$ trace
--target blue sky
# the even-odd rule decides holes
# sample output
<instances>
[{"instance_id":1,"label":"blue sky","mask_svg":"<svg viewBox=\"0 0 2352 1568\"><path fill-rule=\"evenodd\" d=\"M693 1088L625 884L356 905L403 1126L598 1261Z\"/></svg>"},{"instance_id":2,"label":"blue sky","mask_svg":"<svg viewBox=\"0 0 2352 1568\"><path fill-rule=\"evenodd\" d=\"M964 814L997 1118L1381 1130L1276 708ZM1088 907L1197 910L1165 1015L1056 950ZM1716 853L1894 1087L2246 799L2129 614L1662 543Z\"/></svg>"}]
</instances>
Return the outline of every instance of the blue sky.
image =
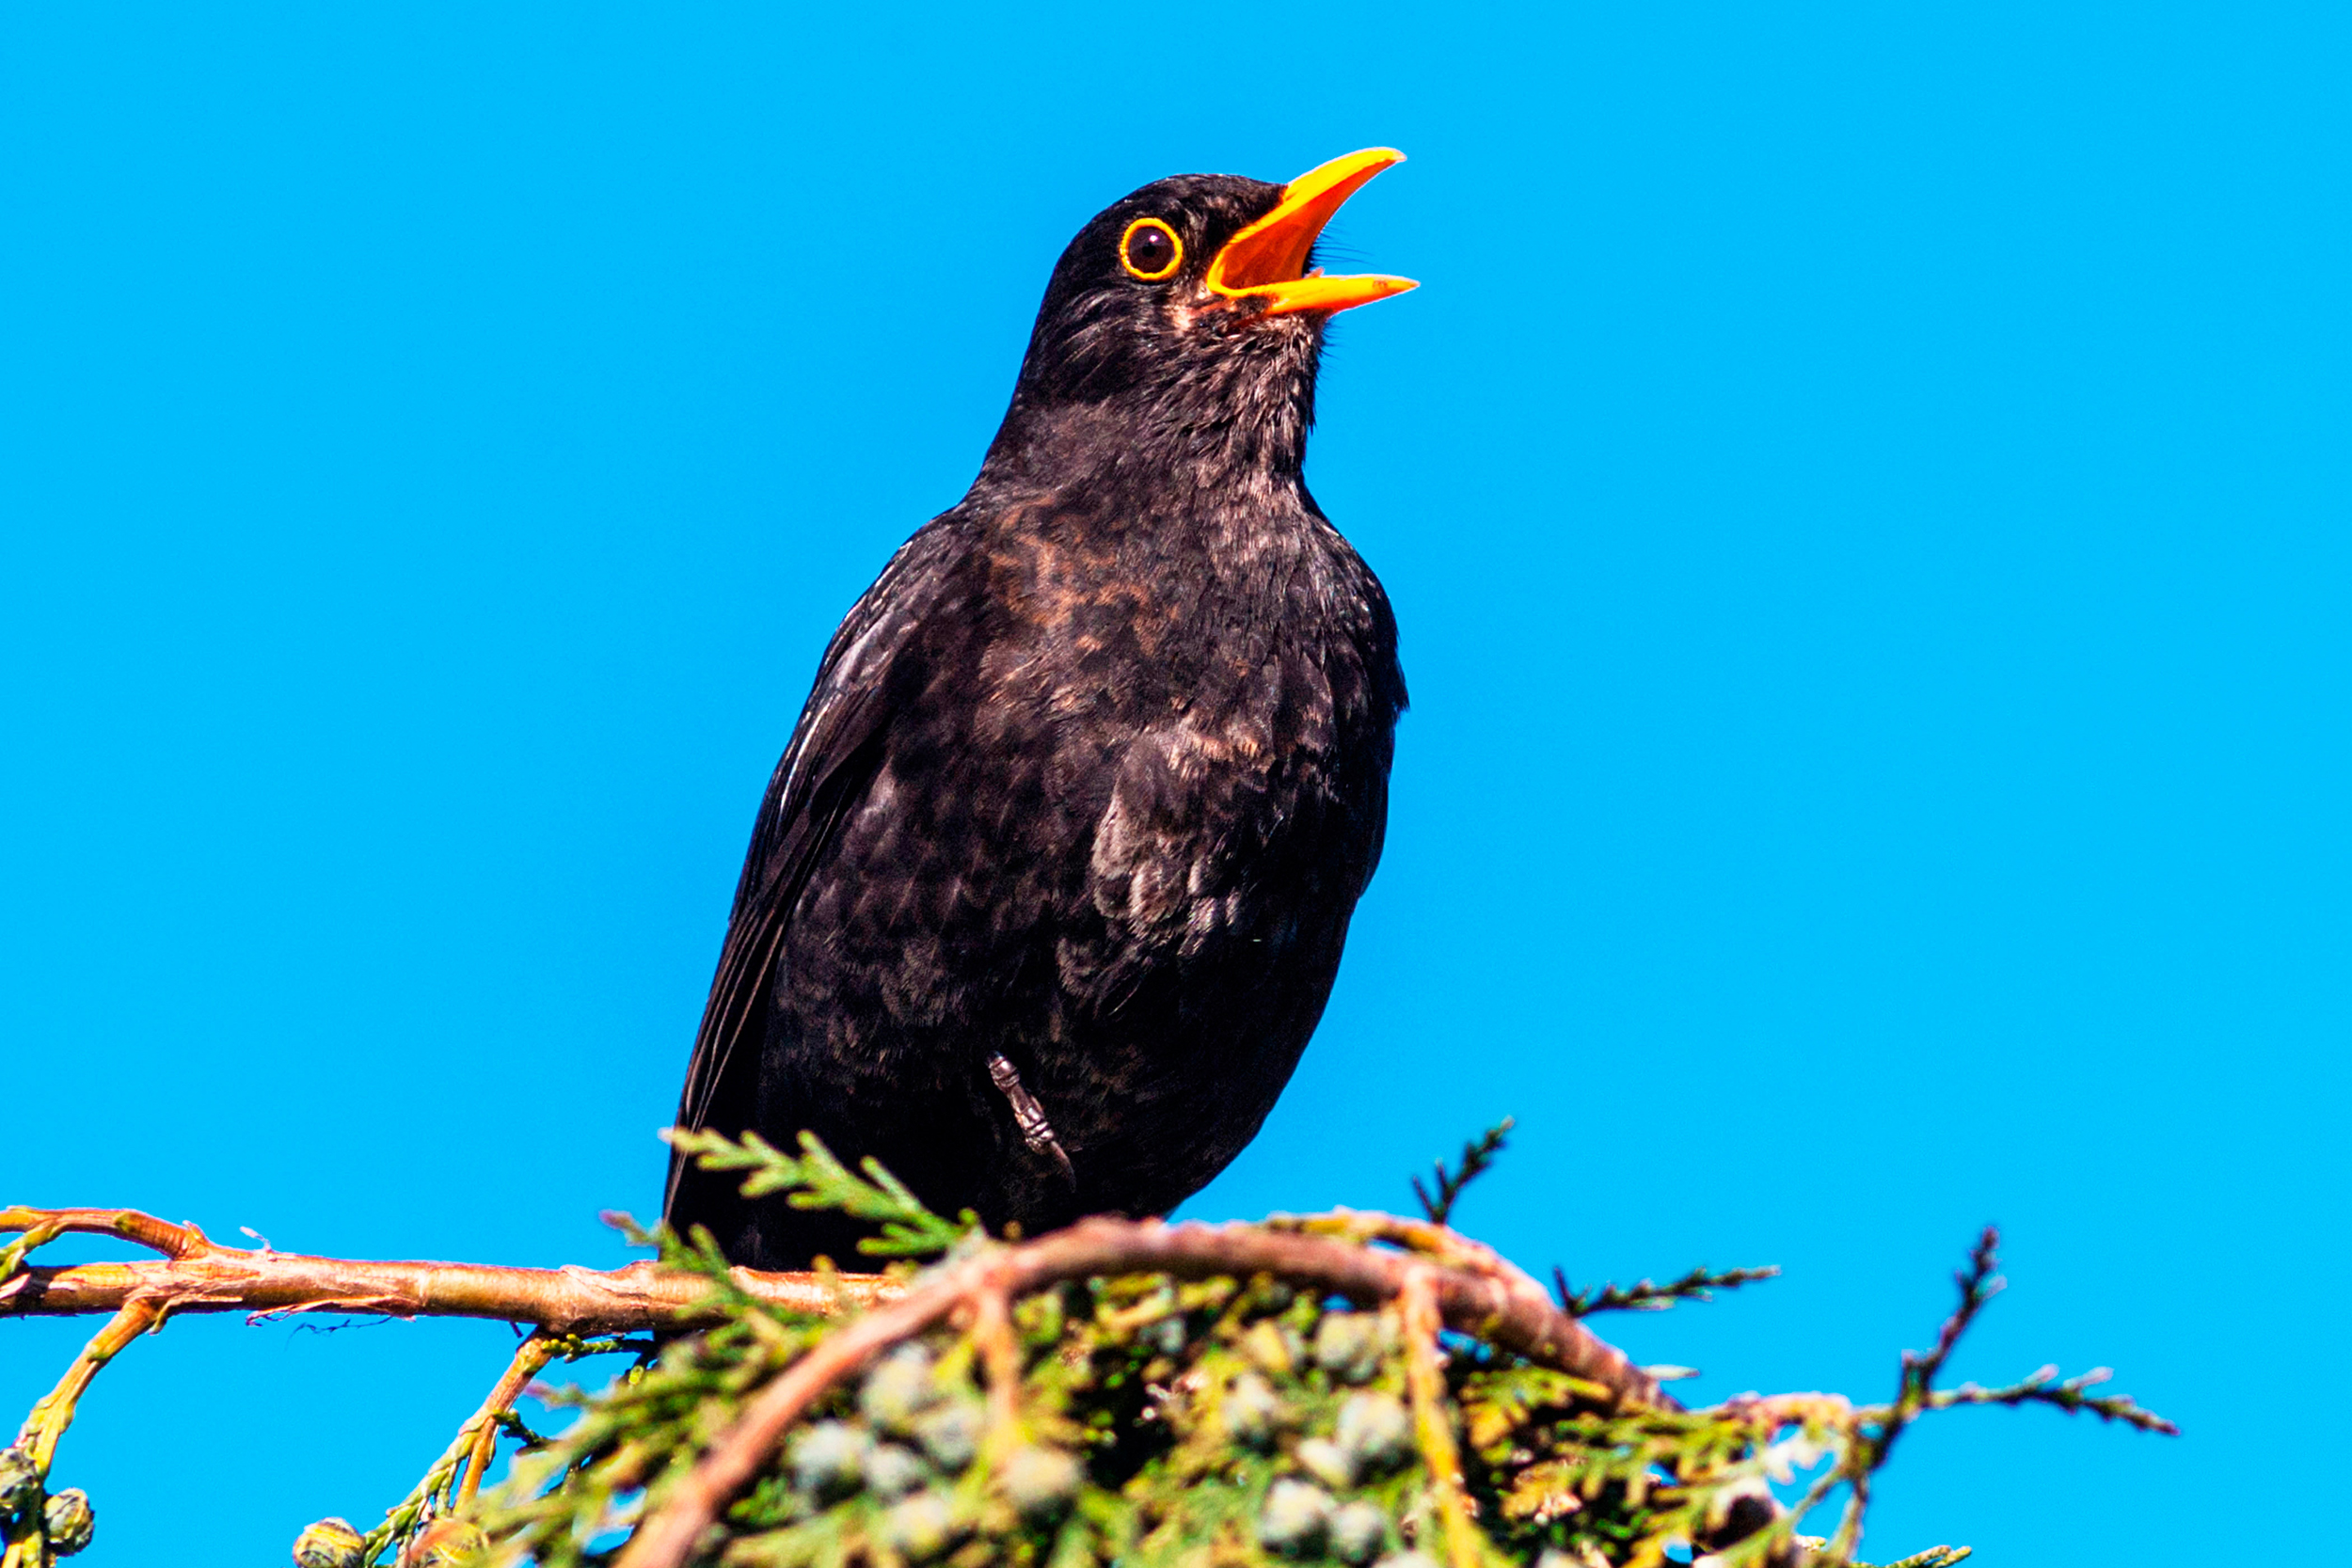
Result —
<instances>
[{"instance_id":1,"label":"blue sky","mask_svg":"<svg viewBox=\"0 0 2352 1568\"><path fill-rule=\"evenodd\" d=\"M1279 180L1366 144L1410 153L1341 216L1342 255L1425 286L1337 324L1309 475L1395 599L1416 705L1401 730L1390 844L1324 1027L1262 1138L1187 1212L1407 1204L1406 1175L1505 1112L1522 1131L1461 1221L1526 1263L1589 1280L1770 1260L1786 1278L1712 1306L1612 1325L1637 1355L1704 1368L1698 1389L1891 1391L1898 1351L1928 1341L1976 1226L2003 1224L2012 1284L1957 1368L1984 1381L2097 1364L2188 1429L2174 1444L2035 1413L1963 1413L1909 1439L1885 1479L1869 1555L1966 1541L1997 1568L2169 1560L2263 1488L2312 1487L2323 1418L2289 1407L2344 1380L2348 560L2352 107L2344 13L2323 6L2088 6L894 9L866 18L717 5L659 16L586 2L559 7L19 7L0 41L0 1055L8 1087L0 1197L141 1207L310 1252L608 1264L625 1256L596 1212L658 1207L660 1149L754 807L833 624L902 536L960 496L997 420L1051 261L1094 210L1163 173L1222 169ZM59 1461L101 1514L90 1563L274 1561L310 1517L380 1514L495 1377L510 1338L499 1325L248 1326L183 1320L103 1374ZM0 1408L29 1404L93 1324L0 1323ZM2229 1549L2269 1556L2325 1509L2275 1508Z\"/></svg>"}]
</instances>

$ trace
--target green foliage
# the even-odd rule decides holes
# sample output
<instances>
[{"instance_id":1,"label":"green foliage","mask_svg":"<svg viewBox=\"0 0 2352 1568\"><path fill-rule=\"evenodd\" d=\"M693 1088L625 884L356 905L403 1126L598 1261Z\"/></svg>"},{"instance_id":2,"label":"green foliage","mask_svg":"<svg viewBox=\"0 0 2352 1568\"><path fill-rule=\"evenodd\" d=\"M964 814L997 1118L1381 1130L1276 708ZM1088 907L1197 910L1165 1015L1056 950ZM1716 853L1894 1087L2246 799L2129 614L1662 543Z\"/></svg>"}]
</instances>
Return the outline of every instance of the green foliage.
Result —
<instances>
[{"instance_id":1,"label":"green foliage","mask_svg":"<svg viewBox=\"0 0 2352 1568\"><path fill-rule=\"evenodd\" d=\"M1933 1386L1953 1342L1994 1291L1989 1233L1962 1279L1963 1304L1928 1356L1906 1355L1894 1404L1857 1408L1835 1395L1745 1399L1705 1410L1620 1408L1600 1386L1458 1335L1416 1346L1397 1305L1349 1304L1262 1274L1186 1282L1150 1273L1066 1281L1014 1303L1009 1334L1015 1386L991 1385L991 1344L976 1321L940 1322L839 1379L810 1404L703 1541L694 1560L743 1568L1092 1568L1095 1564L1219 1568L1652 1567L1691 1550L1723 1565L1851 1561L1872 1479L1911 1419L1958 1403L2042 1403L2169 1431L2127 1400L2100 1400L2046 1371L2003 1390ZM470 1511L493 1544L489 1561L583 1568L609 1561L636 1523L661 1507L756 1393L842 1325L768 1307L737 1292L718 1327L670 1342L595 1396L562 1395L580 1415L559 1437L528 1442L508 1481ZM993 1245L930 1214L869 1162L862 1182L808 1138L800 1157L700 1134L679 1147L804 1206L836 1206L885 1227L881 1249L897 1256ZM1661 1307L1769 1273L1744 1270L1563 1297L1572 1310ZM1458 1175L1440 1170L1427 1210L1438 1218L1499 1149L1507 1123L1467 1148ZM1833 1542L1798 1536L1804 1515L1842 1483L1853 1496ZM714 1254L664 1238L664 1256L724 1280ZM1439 1369L1436 1407L1415 1402L1414 1355ZM1943 1546L1904 1559L1898 1568L1945 1568L1968 1553Z\"/></svg>"},{"instance_id":2,"label":"green foliage","mask_svg":"<svg viewBox=\"0 0 2352 1568\"><path fill-rule=\"evenodd\" d=\"M874 1257L921 1259L944 1253L979 1229L977 1218L968 1209L953 1224L933 1214L871 1156L860 1162L865 1180L848 1170L814 1134L803 1131L799 1139L803 1153L797 1158L774 1148L755 1132L748 1132L739 1145L713 1132L678 1129L664 1132L665 1141L707 1170L749 1172L741 1192L755 1197L786 1191L789 1204L802 1209L832 1209L878 1226L880 1234L860 1240L860 1251Z\"/></svg>"},{"instance_id":3,"label":"green foliage","mask_svg":"<svg viewBox=\"0 0 2352 1568\"><path fill-rule=\"evenodd\" d=\"M1552 1271L1555 1290L1564 1311L1580 1318L1602 1312L1623 1310L1651 1311L1667 1309L1680 1301L1710 1302L1716 1290L1734 1288L1776 1277L1781 1271L1775 1266L1711 1271L1700 1266L1661 1286L1645 1278L1626 1289L1609 1283L1580 1293L1571 1288L1564 1272L1556 1267Z\"/></svg>"},{"instance_id":4,"label":"green foliage","mask_svg":"<svg viewBox=\"0 0 2352 1568\"><path fill-rule=\"evenodd\" d=\"M469 1500L464 1489L468 1462L482 1433L469 1424L430 1467L415 1488L388 1513L382 1524L363 1536L348 1560L354 1568L374 1563L396 1543L409 1539L434 1518L460 1512ZM656 1347L650 1339L619 1336L585 1338L540 1332L529 1342L540 1351L535 1362L567 1361L624 1353L648 1357ZM527 1447L542 1446L547 1441L508 1410L493 1412L489 1419L499 1432L516 1438ZM344 1523L330 1519L310 1527L314 1530Z\"/></svg>"},{"instance_id":5,"label":"green foliage","mask_svg":"<svg viewBox=\"0 0 2352 1568\"><path fill-rule=\"evenodd\" d=\"M1441 1158L1434 1163L1435 1194L1425 1187L1418 1177L1411 1178L1411 1187L1430 1224L1449 1225L1454 1207L1468 1185L1490 1167L1506 1145L1507 1136L1516 1120L1507 1117L1464 1146L1458 1169L1451 1172Z\"/></svg>"},{"instance_id":6,"label":"green foliage","mask_svg":"<svg viewBox=\"0 0 2352 1568\"><path fill-rule=\"evenodd\" d=\"M373 1531L321 1519L294 1543L301 1568L458 1568L467 1563L591 1568L627 1553L633 1568L1647 1568L1686 1559L1716 1568L1848 1568L1881 1472L1911 1422L1961 1404L2043 1405L2156 1433L2173 1429L2126 1398L2094 1392L2105 1370L2064 1379L2051 1367L2004 1387L1939 1386L1956 1344L2002 1287L1990 1229L1956 1277L1960 1300L1928 1353L1903 1354L1891 1402L1859 1406L1837 1395L1745 1396L1708 1409L1682 1409L1571 1319L1602 1310L1654 1309L1768 1276L1772 1270L1692 1271L1667 1283L1573 1291L1556 1270L1557 1309L1526 1275L1442 1223L1502 1147L1508 1121L1473 1142L1421 1193L1428 1223L1347 1210L1245 1226L1176 1227L1098 1220L1016 1246L933 1214L871 1161L856 1174L805 1134L797 1154L696 1133L676 1142L707 1167L742 1173L747 1191L850 1213L878 1229L866 1249L893 1260L881 1276L763 1277L730 1269L707 1232L682 1238L613 1217L632 1241L659 1248L661 1268L604 1275L584 1307L569 1273L292 1258L214 1247L199 1231L131 1211L1 1209L0 1296L23 1295L31 1247L66 1233L119 1233L164 1254L188 1282L131 1290L0 1455L0 1568L45 1568L89 1543L94 1514L82 1492L48 1487L54 1450L90 1379L125 1347L160 1325L180 1290L242 1289L284 1264L309 1291L392 1270L375 1304L425 1299L437 1276L510 1275L496 1308L536 1326L474 1415ZM533 1384L555 1362L619 1354L631 1364L600 1393ZM531 1430L513 1409L526 1388L576 1416L552 1436ZM1829 1540L1797 1533L1842 1488L1846 1497ZM505 1482L479 1491L502 1438L519 1449ZM1937 1545L1895 1568L1950 1568L1968 1550ZM654 1330L583 1337L562 1323Z\"/></svg>"}]
</instances>

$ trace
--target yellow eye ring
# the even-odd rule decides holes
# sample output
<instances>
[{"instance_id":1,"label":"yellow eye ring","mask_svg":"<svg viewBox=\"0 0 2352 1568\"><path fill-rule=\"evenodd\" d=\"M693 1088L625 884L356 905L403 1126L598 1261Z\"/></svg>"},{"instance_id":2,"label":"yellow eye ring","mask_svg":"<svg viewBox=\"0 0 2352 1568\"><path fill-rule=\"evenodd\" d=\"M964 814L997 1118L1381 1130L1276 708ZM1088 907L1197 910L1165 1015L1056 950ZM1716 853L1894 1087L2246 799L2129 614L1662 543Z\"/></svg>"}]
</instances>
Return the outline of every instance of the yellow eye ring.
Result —
<instances>
[{"instance_id":1,"label":"yellow eye ring","mask_svg":"<svg viewBox=\"0 0 2352 1568\"><path fill-rule=\"evenodd\" d=\"M1144 281L1162 281L1173 276L1181 266L1184 257L1183 240L1169 224L1156 217L1144 217L1134 220L1123 232L1118 252L1122 266L1132 277Z\"/></svg>"}]
</instances>

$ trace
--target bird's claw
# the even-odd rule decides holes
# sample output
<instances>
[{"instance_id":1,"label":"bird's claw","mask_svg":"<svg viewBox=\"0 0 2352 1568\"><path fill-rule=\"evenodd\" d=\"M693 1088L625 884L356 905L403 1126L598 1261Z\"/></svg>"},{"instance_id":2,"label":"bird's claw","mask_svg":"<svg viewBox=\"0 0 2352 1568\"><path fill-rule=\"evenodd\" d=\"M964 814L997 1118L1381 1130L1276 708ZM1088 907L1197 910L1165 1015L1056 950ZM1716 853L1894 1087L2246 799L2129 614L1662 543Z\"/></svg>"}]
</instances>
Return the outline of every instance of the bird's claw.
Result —
<instances>
[{"instance_id":1,"label":"bird's claw","mask_svg":"<svg viewBox=\"0 0 2352 1568\"><path fill-rule=\"evenodd\" d=\"M1052 1158L1065 1181L1074 1190L1076 1185L1074 1165L1054 1132L1041 1103L1025 1086L1015 1067L1001 1053L993 1053L988 1064L992 1080L1009 1103L1024 1142L1033 1152Z\"/></svg>"}]
</instances>

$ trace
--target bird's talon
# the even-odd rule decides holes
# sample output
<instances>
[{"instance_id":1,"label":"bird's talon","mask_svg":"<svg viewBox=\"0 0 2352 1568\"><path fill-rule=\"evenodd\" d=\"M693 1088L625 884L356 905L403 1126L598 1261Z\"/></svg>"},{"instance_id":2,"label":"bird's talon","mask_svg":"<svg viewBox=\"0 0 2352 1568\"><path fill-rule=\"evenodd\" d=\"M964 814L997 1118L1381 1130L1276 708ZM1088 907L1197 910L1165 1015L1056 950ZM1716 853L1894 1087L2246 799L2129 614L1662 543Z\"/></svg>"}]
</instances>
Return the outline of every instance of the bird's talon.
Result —
<instances>
[{"instance_id":1,"label":"bird's talon","mask_svg":"<svg viewBox=\"0 0 2352 1568\"><path fill-rule=\"evenodd\" d=\"M1057 1139L1039 1101L1025 1086L1015 1068L1002 1053L993 1053L988 1064L992 1081L1009 1102L1025 1144L1033 1152L1052 1158L1065 1180L1074 1191L1076 1179L1073 1163Z\"/></svg>"}]
</instances>

